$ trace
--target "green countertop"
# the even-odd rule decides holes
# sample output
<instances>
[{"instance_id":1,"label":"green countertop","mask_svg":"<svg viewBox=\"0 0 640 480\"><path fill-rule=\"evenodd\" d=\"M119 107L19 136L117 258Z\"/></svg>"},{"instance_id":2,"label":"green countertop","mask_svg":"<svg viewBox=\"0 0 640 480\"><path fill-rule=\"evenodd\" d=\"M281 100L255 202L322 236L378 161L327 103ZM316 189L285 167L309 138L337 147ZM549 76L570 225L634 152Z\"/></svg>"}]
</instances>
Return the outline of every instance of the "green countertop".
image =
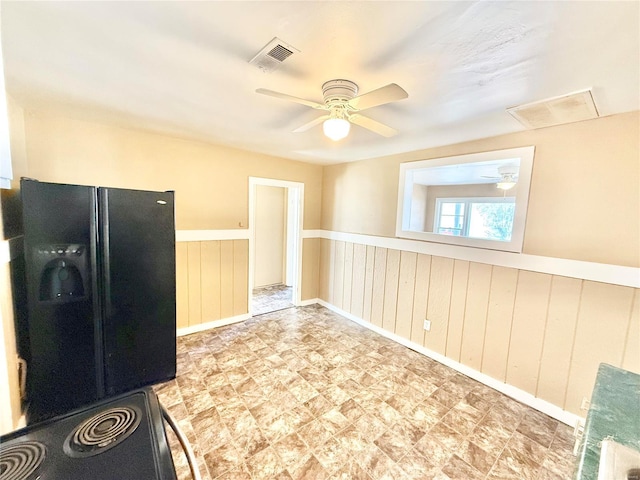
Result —
<instances>
[{"instance_id":1,"label":"green countertop","mask_svg":"<svg viewBox=\"0 0 640 480\"><path fill-rule=\"evenodd\" d=\"M606 438L611 438L619 443L640 451L640 375L603 363L599 368L586 421L576 476L576 480L597 480L600 456L601 441Z\"/></svg>"}]
</instances>

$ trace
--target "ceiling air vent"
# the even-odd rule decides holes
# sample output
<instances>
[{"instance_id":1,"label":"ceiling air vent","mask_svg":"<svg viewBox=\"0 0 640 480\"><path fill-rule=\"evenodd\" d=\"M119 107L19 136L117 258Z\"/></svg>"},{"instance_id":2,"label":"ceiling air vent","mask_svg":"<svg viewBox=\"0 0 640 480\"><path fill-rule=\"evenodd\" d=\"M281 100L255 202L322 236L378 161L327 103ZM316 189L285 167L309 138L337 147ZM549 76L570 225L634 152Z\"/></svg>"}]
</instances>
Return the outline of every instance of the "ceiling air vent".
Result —
<instances>
[{"instance_id":1,"label":"ceiling air vent","mask_svg":"<svg viewBox=\"0 0 640 480\"><path fill-rule=\"evenodd\" d=\"M249 63L256 66L265 73L271 72L279 67L281 63L294 53L299 52L299 50L287 43L276 37L274 37Z\"/></svg>"},{"instance_id":2,"label":"ceiling air vent","mask_svg":"<svg viewBox=\"0 0 640 480\"><path fill-rule=\"evenodd\" d=\"M507 111L528 129L534 129L575 122L597 118L599 115L592 96L591 89L577 92L540 101L514 107L508 108Z\"/></svg>"}]
</instances>

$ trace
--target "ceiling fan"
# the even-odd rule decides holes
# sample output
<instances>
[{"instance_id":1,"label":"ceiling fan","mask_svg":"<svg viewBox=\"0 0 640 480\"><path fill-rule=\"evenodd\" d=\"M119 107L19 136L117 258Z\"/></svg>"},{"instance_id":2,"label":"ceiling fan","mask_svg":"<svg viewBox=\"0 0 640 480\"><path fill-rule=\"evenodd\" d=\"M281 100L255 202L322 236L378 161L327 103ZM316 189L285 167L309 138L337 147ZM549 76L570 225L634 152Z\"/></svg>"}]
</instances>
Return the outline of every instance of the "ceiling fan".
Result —
<instances>
[{"instance_id":1,"label":"ceiling fan","mask_svg":"<svg viewBox=\"0 0 640 480\"><path fill-rule=\"evenodd\" d=\"M497 188L503 190L508 190L512 188L516 185L518 176L518 166L514 165L505 165L498 168L498 174L501 176L489 176L483 175L480 177L484 178L498 180L496 184Z\"/></svg>"},{"instance_id":2,"label":"ceiling fan","mask_svg":"<svg viewBox=\"0 0 640 480\"><path fill-rule=\"evenodd\" d=\"M337 79L325 82L322 87L324 103L320 103L265 89L257 89L256 93L262 94L302 104L318 110L323 110L327 113L295 129L294 133L304 132L323 122L323 129L326 136L336 141L346 137L349 132L351 122L385 137L390 137L399 133L395 129L360 114L363 110L408 98L407 92L395 83L390 84L357 97L358 85L349 80Z\"/></svg>"}]
</instances>

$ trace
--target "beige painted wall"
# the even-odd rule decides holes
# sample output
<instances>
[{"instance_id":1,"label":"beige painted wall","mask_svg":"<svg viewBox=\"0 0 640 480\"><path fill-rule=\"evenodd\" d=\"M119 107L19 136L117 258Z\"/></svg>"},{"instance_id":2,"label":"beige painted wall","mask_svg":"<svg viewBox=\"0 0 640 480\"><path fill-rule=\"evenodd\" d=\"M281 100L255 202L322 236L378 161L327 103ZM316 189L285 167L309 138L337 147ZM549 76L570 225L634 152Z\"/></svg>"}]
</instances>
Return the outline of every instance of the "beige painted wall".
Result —
<instances>
[{"instance_id":1,"label":"beige painted wall","mask_svg":"<svg viewBox=\"0 0 640 480\"><path fill-rule=\"evenodd\" d=\"M254 287L284 283L285 271L284 272L286 248L286 192L285 188L260 185L256 186L254 244L255 248L254 273Z\"/></svg>"},{"instance_id":2,"label":"beige painted wall","mask_svg":"<svg viewBox=\"0 0 640 480\"><path fill-rule=\"evenodd\" d=\"M28 176L44 181L105 185L117 187L176 191L176 226L177 230L248 228L248 176L264 177L305 183L304 229L317 229L320 225L322 167L305 163L192 141L48 115L41 112L25 112L25 132Z\"/></svg>"},{"instance_id":3,"label":"beige painted wall","mask_svg":"<svg viewBox=\"0 0 640 480\"><path fill-rule=\"evenodd\" d=\"M583 397L590 397L599 362L604 362L640 373L640 346L638 342L640 326L640 289L576 279L355 243L322 239L320 250L320 298L355 316L397 335L578 415L585 416L579 408ZM423 320L428 318L432 322L431 331L423 331Z\"/></svg>"},{"instance_id":4,"label":"beige painted wall","mask_svg":"<svg viewBox=\"0 0 640 480\"><path fill-rule=\"evenodd\" d=\"M376 159L324 167L321 228L336 231L395 237L399 163L404 162L532 145L536 146L523 252L529 254L636 267L640 266L640 162L640 112L636 111L594 120L507 135Z\"/></svg>"}]
</instances>

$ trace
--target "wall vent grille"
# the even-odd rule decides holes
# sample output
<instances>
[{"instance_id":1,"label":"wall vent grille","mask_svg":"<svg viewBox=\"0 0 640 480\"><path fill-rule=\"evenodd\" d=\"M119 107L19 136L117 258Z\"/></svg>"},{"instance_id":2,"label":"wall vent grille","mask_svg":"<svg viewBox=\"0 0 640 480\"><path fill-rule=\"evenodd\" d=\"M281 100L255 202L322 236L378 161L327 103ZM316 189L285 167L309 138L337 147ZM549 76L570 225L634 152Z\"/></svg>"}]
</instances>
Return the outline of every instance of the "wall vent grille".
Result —
<instances>
[{"instance_id":1,"label":"wall vent grille","mask_svg":"<svg viewBox=\"0 0 640 480\"><path fill-rule=\"evenodd\" d=\"M528 129L534 129L598 118L599 114L594 101L591 90L578 91L573 93L509 108L506 110Z\"/></svg>"}]
</instances>

